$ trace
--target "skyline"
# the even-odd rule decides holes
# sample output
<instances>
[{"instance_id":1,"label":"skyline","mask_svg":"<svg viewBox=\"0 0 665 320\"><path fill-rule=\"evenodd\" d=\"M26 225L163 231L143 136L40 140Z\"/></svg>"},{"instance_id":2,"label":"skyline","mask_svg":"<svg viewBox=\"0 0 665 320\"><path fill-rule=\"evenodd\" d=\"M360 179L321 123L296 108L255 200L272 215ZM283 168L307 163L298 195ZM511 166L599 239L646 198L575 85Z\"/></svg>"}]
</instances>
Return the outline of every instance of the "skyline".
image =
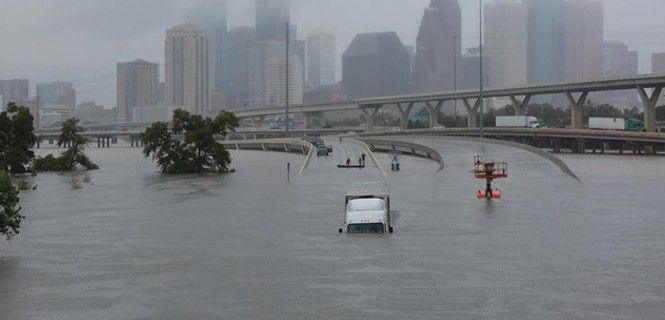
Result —
<instances>
[{"instance_id":1,"label":"skyline","mask_svg":"<svg viewBox=\"0 0 665 320\"><path fill-rule=\"evenodd\" d=\"M0 30L0 78L28 78L31 83L31 95L35 95L34 84L44 81L74 81L80 101L95 101L108 107L115 106L115 65L122 61L131 61L138 58L160 64L160 73L164 73L163 43L165 30L183 21L188 8L204 1L192 1L186 4L173 0L144 0L128 9L118 1L113 4L79 0L64 0L53 3L42 0L10 2L0 15L7 27ZM341 55L357 33L395 30L405 45L414 45L424 8L429 4L429 0L418 0L405 4L395 0L381 1L388 5L376 6L374 1L366 0L347 1L293 0L292 22L299 27L300 38L304 38L310 29L331 28L335 30L337 51L336 58L337 80L341 80ZM637 0L628 5L619 0L605 0L605 39L625 42L631 49L640 51L640 73L650 72L651 53L665 52L665 42L657 40L660 31L665 31L665 23L659 21L657 14L660 10L644 10L649 5L657 8L665 5L655 0ZM460 2L462 9L462 50L477 45L477 1L464 1ZM254 24L253 4L238 0L229 0L229 27ZM30 23L8 18L10 14L33 17ZM368 10L372 10L372 17L385 17L382 19L363 19ZM21 35L29 34L33 37L14 36L11 30L22 30ZM350 13L343 19L336 17L342 9ZM125 18L122 24L117 24L117 17ZM315 15L311 14L315 9L323 13ZM634 21L632 17L640 15L641 19ZM36 12L33 7L42 7ZM51 53L46 58L44 52Z\"/></svg>"}]
</instances>

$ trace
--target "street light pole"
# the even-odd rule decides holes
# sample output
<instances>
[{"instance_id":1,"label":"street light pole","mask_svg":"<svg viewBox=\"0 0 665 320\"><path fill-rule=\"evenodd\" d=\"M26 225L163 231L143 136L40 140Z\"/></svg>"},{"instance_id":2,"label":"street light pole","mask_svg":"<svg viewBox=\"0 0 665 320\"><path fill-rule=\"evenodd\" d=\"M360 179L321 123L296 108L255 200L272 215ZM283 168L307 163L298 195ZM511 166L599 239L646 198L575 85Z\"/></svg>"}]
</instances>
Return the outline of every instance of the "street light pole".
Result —
<instances>
[{"instance_id":1,"label":"street light pole","mask_svg":"<svg viewBox=\"0 0 665 320\"><path fill-rule=\"evenodd\" d=\"M484 122L483 118L484 112L484 104L483 87L484 83L483 65L483 43L482 38L483 34L482 11L482 0L479 0L479 60L480 58L479 65L480 70L479 75L480 78L479 83L479 96L480 114L480 118L479 122L480 126L480 137L483 138L484 136Z\"/></svg>"},{"instance_id":2,"label":"street light pole","mask_svg":"<svg viewBox=\"0 0 665 320\"><path fill-rule=\"evenodd\" d=\"M457 59L458 61L457 54L458 56L457 47L457 35L453 35L453 46L454 66L454 73L453 71L454 77L454 91L457 91ZM454 103L454 112L455 124L453 125L457 126L457 101L455 98Z\"/></svg>"},{"instance_id":3,"label":"street light pole","mask_svg":"<svg viewBox=\"0 0 665 320\"><path fill-rule=\"evenodd\" d=\"M290 22L286 21L286 62L285 64L286 68L285 72L286 76L286 82L285 84L286 90L285 119L285 130L288 137L289 133L289 103L290 105L289 96L289 72L290 40Z\"/></svg>"}]
</instances>

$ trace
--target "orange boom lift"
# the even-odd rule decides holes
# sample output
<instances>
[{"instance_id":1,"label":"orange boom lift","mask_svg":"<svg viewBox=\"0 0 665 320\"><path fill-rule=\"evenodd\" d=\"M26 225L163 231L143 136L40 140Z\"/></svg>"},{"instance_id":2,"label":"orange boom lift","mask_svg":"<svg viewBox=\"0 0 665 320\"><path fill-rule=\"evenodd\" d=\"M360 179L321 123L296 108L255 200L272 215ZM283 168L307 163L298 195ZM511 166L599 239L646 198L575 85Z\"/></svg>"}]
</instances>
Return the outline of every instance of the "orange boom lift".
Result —
<instances>
[{"instance_id":1,"label":"orange boom lift","mask_svg":"<svg viewBox=\"0 0 665 320\"><path fill-rule=\"evenodd\" d=\"M484 179L486 182L486 186L485 190L478 190L477 195L478 199L485 199L489 200L494 199L502 199L502 192L498 189L492 189L492 181L495 179L504 179L508 177L507 170L507 162L496 162L492 160L483 160L481 156L478 155L474 157L474 174L477 179Z\"/></svg>"}]
</instances>

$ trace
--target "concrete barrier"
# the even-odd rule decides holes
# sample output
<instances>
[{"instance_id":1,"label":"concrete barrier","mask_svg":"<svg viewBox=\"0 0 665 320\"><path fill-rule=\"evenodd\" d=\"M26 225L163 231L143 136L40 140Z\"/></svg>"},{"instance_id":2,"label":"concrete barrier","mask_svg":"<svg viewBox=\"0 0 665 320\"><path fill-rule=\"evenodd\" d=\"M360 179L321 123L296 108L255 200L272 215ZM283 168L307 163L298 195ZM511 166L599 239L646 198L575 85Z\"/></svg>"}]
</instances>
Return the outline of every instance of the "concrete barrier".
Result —
<instances>
[{"instance_id":1,"label":"concrete barrier","mask_svg":"<svg viewBox=\"0 0 665 320\"><path fill-rule=\"evenodd\" d=\"M274 139L252 140L236 140L218 141L227 148L239 150L250 150L265 151L282 152L308 154L314 148L310 143L301 139L293 138L288 138L286 139Z\"/></svg>"},{"instance_id":2,"label":"concrete barrier","mask_svg":"<svg viewBox=\"0 0 665 320\"><path fill-rule=\"evenodd\" d=\"M437 172L440 172L445 166L443 155L439 151L432 147L424 144L387 138L375 138L363 137L359 139L366 144L372 151L379 152L398 152L432 160L440 164L440 166Z\"/></svg>"}]
</instances>

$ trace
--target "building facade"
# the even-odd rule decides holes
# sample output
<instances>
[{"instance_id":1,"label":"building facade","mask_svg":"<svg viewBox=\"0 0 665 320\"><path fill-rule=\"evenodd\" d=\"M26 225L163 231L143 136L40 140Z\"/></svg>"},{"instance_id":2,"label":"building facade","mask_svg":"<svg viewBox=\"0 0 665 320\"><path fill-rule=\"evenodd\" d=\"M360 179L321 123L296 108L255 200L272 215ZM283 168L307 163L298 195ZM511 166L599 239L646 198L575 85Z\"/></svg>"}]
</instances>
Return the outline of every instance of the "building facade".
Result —
<instances>
[{"instance_id":1,"label":"building facade","mask_svg":"<svg viewBox=\"0 0 665 320\"><path fill-rule=\"evenodd\" d=\"M165 43L165 101L168 106L192 106L195 113L206 116L210 115L209 98L209 53L208 37L196 24L181 24L167 31Z\"/></svg>"},{"instance_id":2,"label":"building facade","mask_svg":"<svg viewBox=\"0 0 665 320\"><path fill-rule=\"evenodd\" d=\"M136 60L131 62L117 63L117 104L120 122L133 122L133 108L143 106L150 106L158 104L159 80L159 64L149 62L142 60Z\"/></svg>"},{"instance_id":3,"label":"building facade","mask_svg":"<svg viewBox=\"0 0 665 320\"><path fill-rule=\"evenodd\" d=\"M256 41L256 27L234 27L229 30L227 41L227 55L225 55L227 70L228 81L226 85L226 105L234 109L242 108L249 105L249 59L250 49Z\"/></svg>"},{"instance_id":4,"label":"building facade","mask_svg":"<svg viewBox=\"0 0 665 320\"><path fill-rule=\"evenodd\" d=\"M0 96L2 96L1 100L3 111L9 102L21 103L27 101L29 98L29 81L26 79L12 79L10 80L0 80Z\"/></svg>"},{"instance_id":5,"label":"building facade","mask_svg":"<svg viewBox=\"0 0 665 320\"><path fill-rule=\"evenodd\" d=\"M527 84L527 26L525 5L521 2L504 0L484 5L485 12L484 37L484 54L492 63L492 79L486 84L493 88L502 88L523 86Z\"/></svg>"},{"instance_id":6,"label":"building facade","mask_svg":"<svg viewBox=\"0 0 665 320\"><path fill-rule=\"evenodd\" d=\"M455 86L455 72L458 68L461 50L461 10L457 0L432 0L429 6L424 13L416 42L416 59L413 74L413 90L417 92L436 92L453 90Z\"/></svg>"},{"instance_id":7,"label":"building facade","mask_svg":"<svg viewBox=\"0 0 665 320\"><path fill-rule=\"evenodd\" d=\"M198 25L207 36L208 40L209 52L208 64L209 70L210 107L212 113L217 114L222 108L228 84L232 79L227 76L225 58L227 51L227 11L226 0L217 0L213 1L207 1L195 7L186 14L186 22Z\"/></svg>"},{"instance_id":8,"label":"building facade","mask_svg":"<svg viewBox=\"0 0 665 320\"><path fill-rule=\"evenodd\" d=\"M249 60L249 104L256 107L265 106L281 106L286 104L286 43L278 41L259 41L250 49ZM295 53L290 53L289 58L289 103L293 105L298 104L302 104L304 90L303 71L302 73L303 66L300 57Z\"/></svg>"},{"instance_id":9,"label":"building facade","mask_svg":"<svg viewBox=\"0 0 665 320\"><path fill-rule=\"evenodd\" d=\"M335 34L331 31L319 30L308 33L306 40L307 46L307 87L314 88L333 85L336 81L335 60L336 55L335 46Z\"/></svg>"},{"instance_id":10,"label":"building facade","mask_svg":"<svg viewBox=\"0 0 665 320\"><path fill-rule=\"evenodd\" d=\"M651 72L655 74L665 74L665 53L655 53L653 54L652 55L652 63Z\"/></svg>"},{"instance_id":11,"label":"building facade","mask_svg":"<svg viewBox=\"0 0 665 320\"><path fill-rule=\"evenodd\" d=\"M36 87L36 92L40 107L51 108L66 106L70 108L70 113L73 114L76 106L76 93L72 82L48 82L46 83L38 83Z\"/></svg>"},{"instance_id":12,"label":"building facade","mask_svg":"<svg viewBox=\"0 0 665 320\"><path fill-rule=\"evenodd\" d=\"M638 74L638 63L639 61L638 52L630 49L626 44L618 41L604 42L603 59L603 69L605 78L619 78L629 76L633 76ZM620 108L631 108L638 105L638 96L636 90L619 91L603 92L597 94L591 98L594 103L599 104L608 104Z\"/></svg>"},{"instance_id":13,"label":"building facade","mask_svg":"<svg viewBox=\"0 0 665 320\"><path fill-rule=\"evenodd\" d=\"M280 41L284 41L286 34L286 26L290 19L290 0L255 0L255 23L257 40L262 41L271 40Z\"/></svg>"},{"instance_id":14,"label":"building facade","mask_svg":"<svg viewBox=\"0 0 665 320\"><path fill-rule=\"evenodd\" d=\"M403 94L409 92L410 74L410 63L409 54L395 32L386 32L382 33L366 33L357 35L344 53L342 60L342 85L349 98L370 97Z\"/></svg>"},{"instance_id":15,"label":"building facade","mask_svg":"<svg viewBox=\"0 0 665 320\"><path fill-rule=\"evenodd\" d=\"M565 2L565 80L568 82L574 82L603 79L603 54L604 32L604 16L603 3L598 1L580 0L569 0Z\"/></svg>"}]
</instances>

